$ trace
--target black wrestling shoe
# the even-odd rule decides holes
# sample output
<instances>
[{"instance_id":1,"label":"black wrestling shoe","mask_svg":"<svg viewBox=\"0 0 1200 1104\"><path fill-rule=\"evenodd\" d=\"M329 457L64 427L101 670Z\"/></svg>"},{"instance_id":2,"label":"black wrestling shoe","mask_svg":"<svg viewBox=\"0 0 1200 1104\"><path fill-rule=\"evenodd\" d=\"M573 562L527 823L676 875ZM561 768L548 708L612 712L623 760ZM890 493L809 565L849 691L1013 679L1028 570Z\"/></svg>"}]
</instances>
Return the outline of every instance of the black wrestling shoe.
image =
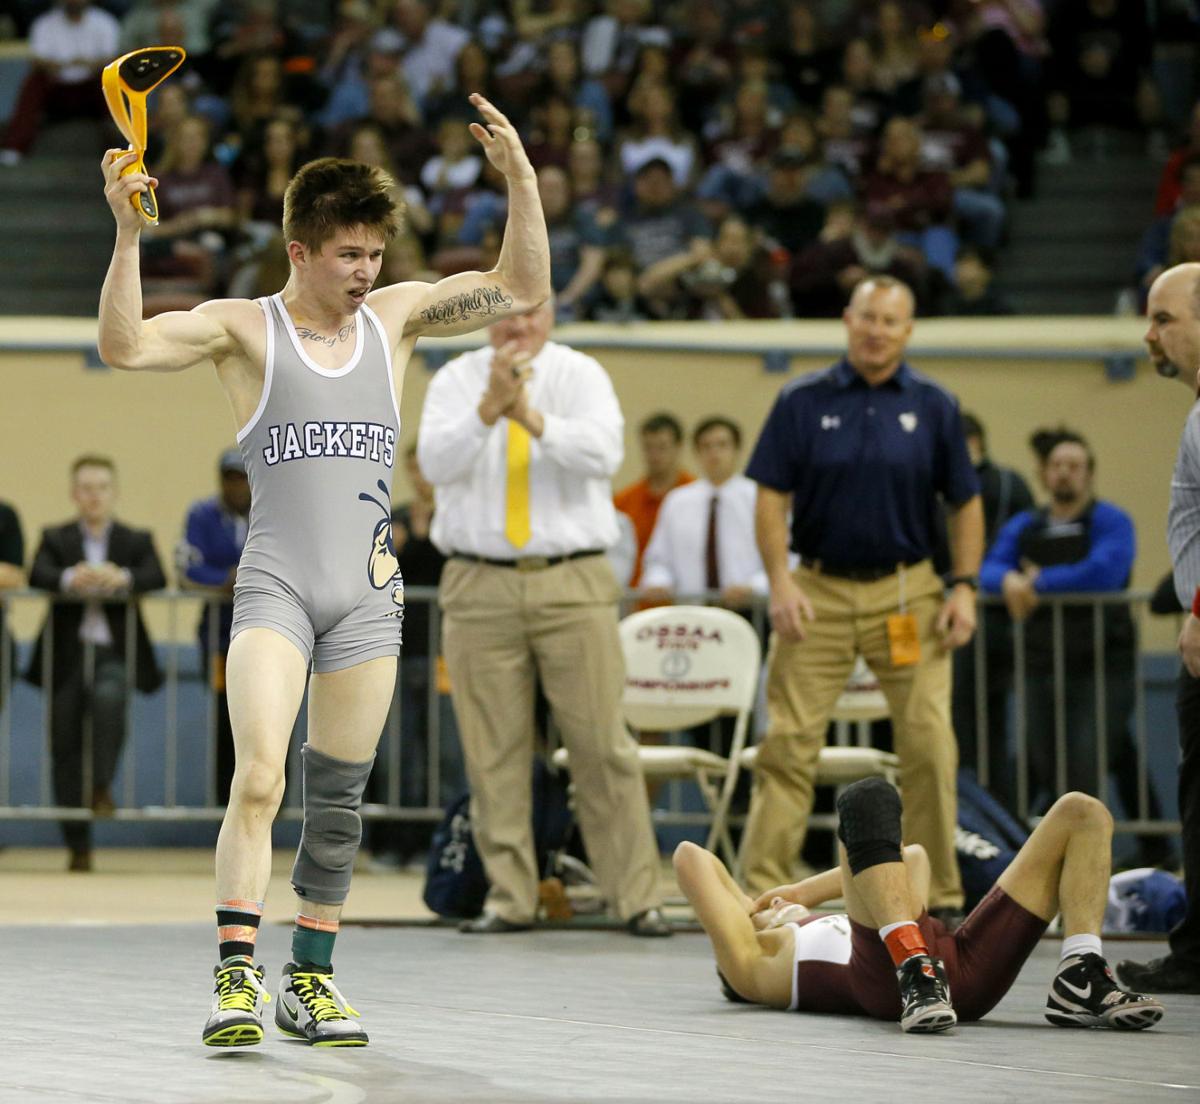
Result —
<instances>
[{"instance_id":1,"label":"black wrestling shoe","mask_svg":"<svg viewBox=\"0 0 1200 1104\"><path fill-rule=\"evenodd\" d=\"M1140 1030L1153 1026L1163 1018L1164 1007L1153 998L1121 989L1103 957L1094 953L1071 956L1062 962L1050 988L1045 1013L1046 1020L1057 1026L1072 1027L1106 1027L1121 1030Z\"/></svg>"},{"instance_id":2,"label":"black wrestling shoe","mask_svg":"<svg viewBox=\"0 0 1200 1104\"><path fill-rule=\"evenodd\" d=\"M901 1029L907 1033L931 1033L945 1031L957 1024L957 1016L950 1002L950 992L943 964L940 959L927 955L914 955L906 960L896 971L903 1005L900 1021Z\"/></svg>"},{"instance_id":3,"label":"black wrestling shoe","mask_svg":"<svg viewBox=\"0 0 1200 1104\"><path fill-rule=\"evenodd\" d=\"M1174 955L1169 955L1143 963L1124 960L1116 965L1115 971L1120 984L1136 989L1156 993L1200 994L1200 968L1190 966L1179 961Z\"/></svg>"}]
</instances>

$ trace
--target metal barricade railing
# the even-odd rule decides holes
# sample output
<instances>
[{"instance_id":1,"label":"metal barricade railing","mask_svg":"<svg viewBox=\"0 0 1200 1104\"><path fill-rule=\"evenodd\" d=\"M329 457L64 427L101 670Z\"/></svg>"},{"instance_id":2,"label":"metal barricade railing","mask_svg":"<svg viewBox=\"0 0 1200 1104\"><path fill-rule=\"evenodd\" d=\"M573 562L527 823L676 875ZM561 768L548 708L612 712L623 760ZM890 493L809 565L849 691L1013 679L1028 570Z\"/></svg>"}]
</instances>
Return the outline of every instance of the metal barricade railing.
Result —
<instances>
[{"instance_id":1,"label":"metal barricade railing","mask_svg":"<svg viewBox=\"0 0 1200 1104\"><path fill-rule=\"evenodd\" d=\"M1048 675L1051 691L1054 795L1068 788L1071 749L1080 742L1069 729L1078 701L1080 634L1077 609L1091 609L1089 660L1096 771L1094 793L1111 806L1112 733L1125 740L1123 771L1132 771L1136 802L1117 823L1118 830L1155 834L1178 832L1178 822L1155 814L1148 750L1147 693L1137 629L1147 606L1146 592L1043 596L1032 671L1029 625L1008 623L1001 599L981 597L979 628L973 643L974 679L966 694L973 710L976 773L985 788L999 782L988 777L996 731L1002 732L1014 770L1013 808L1019 817L1030 820L1039 811L1029 778L1047 749L1030 745L1030 698L1044 701ZM149 593L137 600L145 612L164 605L156 624L165 626L165 640L156 647L165 675L163 687L149 696L135 694L136 618L126 615L124 640L110 642L124 663L125 749L116 768L120 783L115 817L120 820L219 820L225 811L216 797L220 697L199 661L199 636L185 632L184 608L206 607L203 632L210 662L219 654L219 611L227 596L190 590ZM441 619L434 587L406 587L406 606L428 609L424 641L408 641L379 748L375 777L362 810L365 819L436 820L453 792L465 785L456 731L440 669ZM10 631L0 632L0 820L90 820L97 734L89 719L83 728L79 806L59 803L51 763L55 743L50 688L57 650L53 616L47 616L43 638L41 694L13 679L17 659L27 664L32 639L16 644ZM1005 688L1013 723L995 727L990 716L998 651L988 633L1007 624L1012 686ZM1121 736L1111 717L1111 663L1125 663L1132 690L1128 734ZM703 823L707 814L674 782L655 818L667 824ZM0 592L0 608L9 627L22 606L36 603L46 611L80 599L34 591ZM289 784L280 816L300 818L297 752L302 738L293 738L287 769ZM1112 652L1106 628L1115 614L1129 617L1133 627L1129 657ZM757 596L744 611L765 644L768 627L767 602ZM93 686L101 653L93 643L84 643L82 685ZM722 751L723 729L716 722L708 727L706 743L714 751ZM632 590L622 598L621 615L637 608L643 596ZM677 602L715 603L719 594L678 595ZM1044 627L1049 617L1050 665L1045 668ZM302 731L307 717L300 711L293 736ZM761 731L761 701L752 724Z\"/></svg>"}]
</instances>

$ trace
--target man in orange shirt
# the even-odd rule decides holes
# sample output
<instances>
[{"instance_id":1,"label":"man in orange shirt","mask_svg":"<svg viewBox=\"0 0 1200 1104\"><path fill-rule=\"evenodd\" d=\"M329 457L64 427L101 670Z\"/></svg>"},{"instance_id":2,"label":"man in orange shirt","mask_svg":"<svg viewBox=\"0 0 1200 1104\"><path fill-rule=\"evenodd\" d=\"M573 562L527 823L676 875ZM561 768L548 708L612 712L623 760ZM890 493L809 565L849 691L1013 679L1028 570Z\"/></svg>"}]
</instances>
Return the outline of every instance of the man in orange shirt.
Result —
<instances>
[{"instance_id":1,"label":"man in orange shirt","mask_svg":"<svg viewBox=\"0 0 1200 1104\"><path fill-rule=\"evenodd\" d=\"M615 493L614 504L617 510L625 514L632 520L637 542L637 558L629 586L636 587L640 584L643 556L654 528L660 506L667 493L677 487L692 482L695 477L680 467L683 433L681 423L670 413L659 412L646 419L640 427L640 437L646 473L645 477Z\"/></svg>"}]
</instances>

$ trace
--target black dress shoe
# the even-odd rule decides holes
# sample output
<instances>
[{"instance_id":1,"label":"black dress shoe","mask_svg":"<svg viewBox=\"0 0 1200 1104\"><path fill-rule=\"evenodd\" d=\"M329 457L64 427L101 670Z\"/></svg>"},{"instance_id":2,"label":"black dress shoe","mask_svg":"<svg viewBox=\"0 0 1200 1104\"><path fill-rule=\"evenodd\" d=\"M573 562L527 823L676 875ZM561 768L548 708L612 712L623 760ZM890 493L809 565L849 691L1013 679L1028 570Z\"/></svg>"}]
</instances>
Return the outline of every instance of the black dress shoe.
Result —
<instances>
[{"instance_id":1,"label":"black dress shoe","mask_svg":"<svg viewBox=\"0 0 1200 1104\"><path fill-rule=\"evenodd\" d=\"M952 933L965 921L965 915L960 908L953 906L946 906L938 908L930 909L928 915L941 922L947 933Z\"/></svg>"},{"instance_id":2,"label":"black dress shoe","mask_svg":"<svg viewBox=\"0 0 1200 1104\"><path fill-rule=\"evenodd\" d=\"M459 932L471 934L495 934L528 931L532 929L532 924L523 924L510 922L491 912L485 912L476 918L462 921L458 927Z\"/></svg>"},{"instance_id":3,"label":"black dress shoe","mask_svg":"<svg viewBox=\"0 0 1200 1104\"><path fill-rule=\"evenodd\" d=\"M1171 954L1144 964L1126 960L1118 963L1115 968L1118 980L1122 986L1135 991L1154 993L1200 994L1200 966L1182 963Z\"/></svg>"},{"instance_id":4,"label":"black dress shoe","mask_svg":"<svg viewBox=\"0 0 1200 1104\"><path fill-rule=\"evenodd\" d=\"M627 923L627 928L632 935L643 937L665 937L673 935L673 928L667 921L659 908L655 907L643 911L632 917Z\"/></svg>"},{"instance_id":5,"label":"black dress shoe","mask_svg":"<svg viewBox=\"0 0 1200 1104\"><path fill-rule=\"evenodd\" d=\"M69 872L91 872L93 868L92 852L90 848L71 848L67 868Z\"/></svg>"}]
</instances>

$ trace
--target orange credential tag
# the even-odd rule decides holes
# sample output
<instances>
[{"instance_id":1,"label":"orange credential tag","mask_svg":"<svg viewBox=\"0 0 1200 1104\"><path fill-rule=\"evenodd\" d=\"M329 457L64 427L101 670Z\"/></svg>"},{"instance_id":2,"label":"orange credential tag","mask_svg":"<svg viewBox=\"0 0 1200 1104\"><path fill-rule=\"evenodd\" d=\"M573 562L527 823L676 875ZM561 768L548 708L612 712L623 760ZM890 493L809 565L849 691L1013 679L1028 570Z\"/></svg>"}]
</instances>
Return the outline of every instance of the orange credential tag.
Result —
<instances>
[{"instance_id":1,"label":"orange credential tag","mask_svg":"<svg viewBox=\"0 0 1200 1104\"><path fill-rule=\"evenodd\" d=\"M920 645L919 632L916 617L910 613L898 613L888 616L886 624L890 652L890 659L893 667L903 667L917 664L920 659Z\"/></svg>"}]
</instances>

